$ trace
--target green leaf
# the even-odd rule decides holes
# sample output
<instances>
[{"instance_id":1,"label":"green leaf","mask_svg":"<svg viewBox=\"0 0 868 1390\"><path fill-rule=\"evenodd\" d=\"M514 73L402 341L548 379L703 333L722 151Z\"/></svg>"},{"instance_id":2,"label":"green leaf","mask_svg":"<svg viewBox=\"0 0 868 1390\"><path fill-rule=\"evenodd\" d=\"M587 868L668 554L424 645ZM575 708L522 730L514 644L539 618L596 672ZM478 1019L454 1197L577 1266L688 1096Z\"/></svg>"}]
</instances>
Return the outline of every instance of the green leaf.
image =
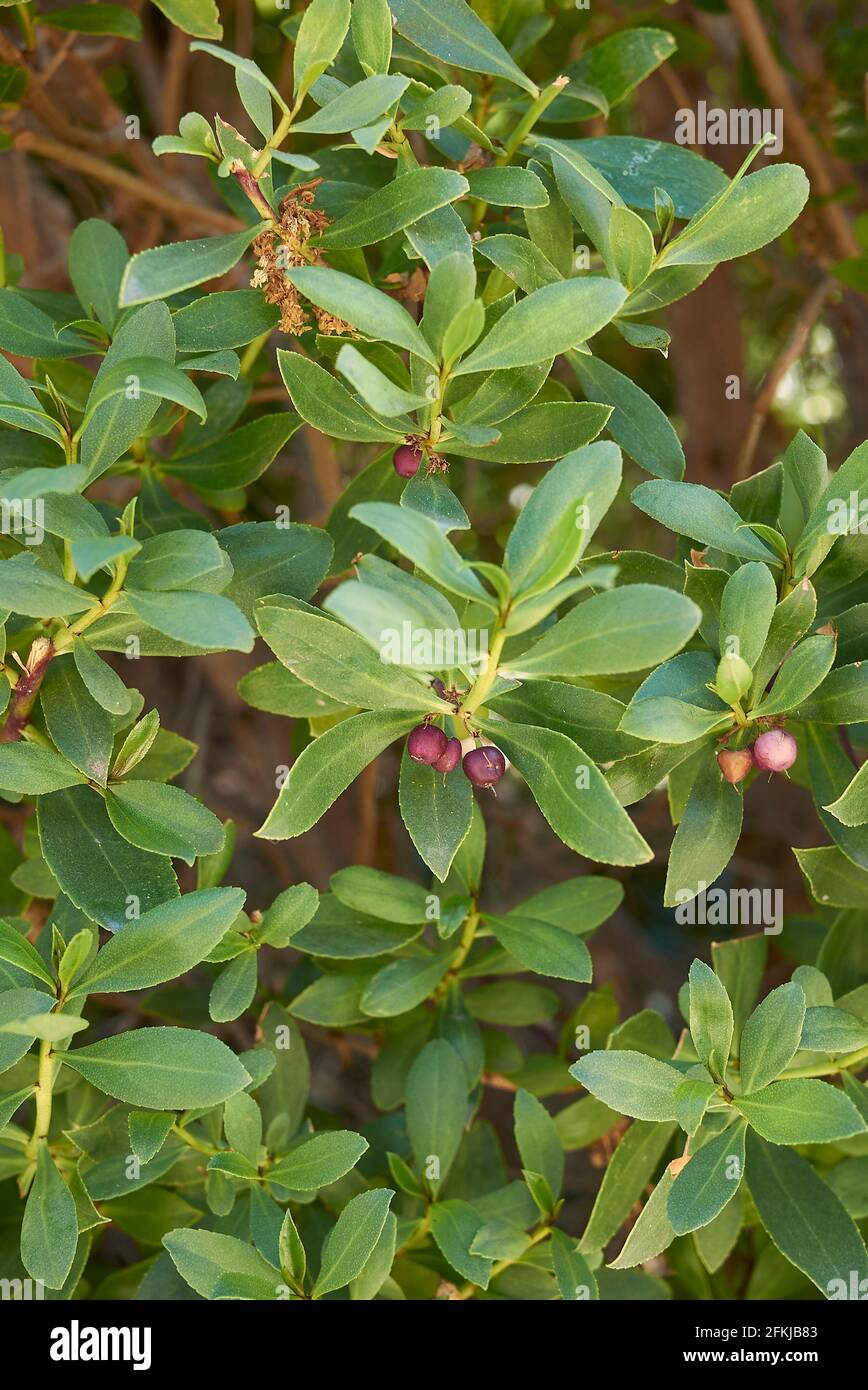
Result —
<instances>
[{"instance_id":1,"label":"green leaf","mask_svg":"<svg viewBox=\"0 0 868 1390\"><path fill-rule=\"evenodd\" d=\"M868 823L868 763L864 763L839 797L825 808L829 811L845 826L860 826Z\"/></svg>"},{"instance_id":2,"label":"green leaf","mask_svg":"<svg viewBox=\"0 0 868 1390\"><path fill-rule=\"evenodd\" d=\"M652 398L629 378L598 358L587 354L575 352L568 354L568 360L579 381L584 395L590 400L612 406L613 410L606 427L610 434L642 468L660 478L678 480L684 476L685 464L683 448L668 418Z\"/></svg>"},{"instance_id":3,"label":"green leaf","mask_svg":"<svg viewBox=\"0 0 868 1390\"><path fill-rule=\"evenodd\" d=\"M599 277L562 281L544 286L506 310L483 340L452 372L455 377L475 372L517 367L551 359L591 337L614 317L624 300L626 291L617 282Z\"/></svg>"},{"instance_id":4,"label":"green leaf","mask_svg":"<svg viewBox=\"0 0 868 1390\"><path fill-rule=\"evenodd\" d=\"M654 240L647 223L627 207L613 206L609 220L608 235L612 263L618 278L629 291L637 288L647 277L651 269L655 254Z\"/></svg>"},{"instance_id":5,"label":"green leaf","mask_svg":"<svg viewBox=\"0 0 868 1390\"><path fill-rule=\"evenodd\" d=\"M71 995L121 992L149 988L180 976L204 959L222 939L241 911L245 900L242 890L233 888L214 888L192 892L152 909L139 919L126 923L102 948L76 982Z\"/></svg>"},{"instance_id":6,"label":"green leaf","mask_svg":"<svg viewBox=\"0 0 868 1390\"><path fill-rule=\"evenodd\" d=\"M554 1201L560 1195L564 1174L564 1156L560 1138L552 1118L537 1098L521 1088L516 1093L514 1108L514 1120L515 1138L523 1168L540 1174L545 1179Z\"/></svg>"},{"instance_id":7,"label":"green leaf","mask_svg":"<svg viewBox=\"0 0 868 1390\"><path fill-rule=\"evenodd\" d=\"M370 409L381 415L392 417L424 407L429 404L427 396L409 393L397 385L370 361L349 344L345 344L339 351L336 363L338 369L365 400Z\"/></svg>"},{"instance_id":8,"label":"green leaf","mask_svg":"<svg viewBox=\"0 0 868 1390\"><path fill-rule=\"evenodd\" d=\"M472 1253L471 1248L477 1236L486 1224L485 1220L470 1203L459 1199L451 1199L430 1205L429 1213L431 1233L440 1252L449 1265L464 1278L481 1288L487 1288L492 1268L492 1260Z\"/></svg>"},{"instance_id":9,"label":"green leaf","mask_svg":"<svg viewBox=\"0 0 868 1390\"><path fill-rule=\"evenodd\" d=\"M452 1165L461 1142L467 1115L467 1076L459 1055L449 1043L441 1039L433 1039L420 1051L409 1072L406 1088L405 1122L413 1154L431 1193L436 1196Z\"/></svg>"},{"instance_id":10,"label":"green leaf","mask_svg":"<svg viewBox=\"0 0 868 1390\"><path fill-rule=\"evenodd\" d=\"M226 1298L244 1298L270 1301L280 1298L281 1282L279 1272L250 1245L234 1237L211 1231L194 1229L177 1229L164 1236L163 1243L180 1275L200 1297L207 1299Z\"/></svg>"},{"instance_id":11,"label":"green leaf","mask_svg":"<svg viewBox=\"0 0 868 1390\"><path fill-rule=\"evenodd\" d=\"M175 1027L154 1027L128 1031L62 1054L63 1062L104 1093L135 1106L158 1110L179 1110L208 1107L221 1103L250 1083L251 1078L239 1060L223 1042L208 1034Z\"/></svg>"},{"instance_id":12,"label":"green leaf","mask_svg":"<svg viewBox=\"0 0 868 1390\"><path fill-rule=\"evenodd\" d=\"M550 1246L552 1266L561 1296L564 1301L598 1301L599 1295L596 1278L588 1263L580 1252L576 1241L557 1229L550 1236Z\"/></svg>"},{"instance_id":13,"label":"green leaf","mask_svg":"<svg viewBox=\"0 0 868 1390\"><path fill-rule=\"evenodd\" d=\"M361 1274L380 1240L394 1192L385 1187L358 1194L346 1205L325 1241L319 1273L312 1292L314 1299L345 1286Z\"/></svg>"},{"instance_id":14,"label":"green leaf","mask_svg":"<svg viewBox=\"0 0 868 1390\"><path fill-rule=\"evenodd\" d=\"M128 400L137 400L143 395L174 402L187 411L191 411L204 422L207 412L201 393L182 370L158 358L138 357L127 359L101 373L95 381L87 400L84 421L89 422L97 408L114 397L122 396Z\"/></svg>"},{"instance_id":15,"label":"green leaf","mask_svg":"<svg viewBox=\"0 0 868 1390\"><path fill-rule=\"evenodd\" d=\"M710 1224L736 1195L744 1173L745 1159L745 1124L737 1121L703 1144L676 1176L667 1201L667 1213L676 1233L682 1235Z\"/></svg>"},{"instance_id":16,"label":"green leaf","mask_svg":"<svg viewBox=\"0 0 868 1390\"><path fill-rule=\"evenodd\" d=\"M80 444L80 463L86 467L89 482L99 476L121 457L145 431L158 407L158 401L150 395L128 398L124 395L116 395L96 408L83 431ZM110 373L127 361L147 356L160 359L170 364L174 362L175 343L170 312L166 304L160 302L144 305L134 313L126 316L116 332L95 379L95 387L104 374ZM129 261L126 273L134 262Z\"/></svg>"},{"instance_id":17,"label":"green leaf","mask_svg":"<svg viewBox=\"0 0 868 1390\"><path fill-rule=\"evenodd\" d=\"M397 31L418 48L450 65L502 78L537 96L537 90L532 82L520 69L500 42L464 0L443 0L434 9L423 0L389 0Z\"/></svg>"},{"instance_id":18,"label":"green leaf","mask_svg":"<svg viewBox=\"0 0 868 1390\"><path fill-rule=\"evenodd\" d=\"M104 660L97 655L84 639L76 638L73 647L73 656L77 671L92 698L110 715L123 716L130 711L133 697L120 677Z\"/></svg>"},{"instance_id":19,"label":"green leaf","mask_svg":"<svg viewBox=\"0 0 868 1390\"><path fill-rule=\"evenodd\" d=\"M225 832L220 820L206 807L180 788L138 779L131 782L110 784L106 793L106 807L113 826L126 840L144 850L181 858L191 866L198 856L218 853L223 847Z\"/></svg>"},{"instance_id":20,"label":"green leaf","mask_svg":"<svg viewBox=\"0 0 868 1390\"><path fill-rule=\"evenodd\" d=\"M427 920L429 896L423 888L404 879L363 865L340 869L330 880L330 888L341 901L349 907L390 922L410 924L423 923Z\"/></svg>"},{"instance_id":21,"label":"green leaf","mask_svg":"<svg viewBox=\"0 0 868 1390\"><path fill-rule=\"evenodd\" d=\"M729 862L737 846L742 827L743 801L737 789L723 779L709 750L707 761L700 770L692 789L672 843L664 895L664 904L669 907L683 904L702 892L719 877Z\"/></svg>"},{"instance_id":22,"label":"green leaf","mask_svg":"<svg viewBox=\"0 0 868 1390\"><path fill-rule=\"evenodd\" d=\"M504 555L505 568L512 578L514 593L520 597L547 591L570 574L616 495L621 480L621 460L617 446L607 442L599 442L574 451L550 468L523 507L509 536Z\"/></svg>"},{"instance_id":23,"label":"green leaf","mask_svg":"<svg viewBox=\"0 0 868 1390\"><path fill-rule=\"evenodd\" d=\"M68 330L56 334L54 320L15 289L0 287L0 347L16 356L60 359L79 356L93 351L93 342Z\"/></svg>"},{"instance_id":24,"label":"green leaf","mask_svg":"<svg viewBox=\"0 0 868 1390\"><path fill-rule=\"evenodd\" d=\"M238 1018L253 1002L258 982L258 963L256 950L251 948L239 954L224 967L213 983L209 997L209 1016L216 1022L226 1022Z\"/></svg>"},{"instance_id":25,"label":"green leaf","mask_svg":"<svg viewBox=\"0 0 868 1390\"><path fill-rule=\"evenodd\" d=\"M60 752L89 779L105 787L111 760L114 726L111 716L92 699L71 654L54 659L46 672L41 691L41 705L48 731Z\"/></svg>"},{"instance_id":26,"label":"green leaf","mask_svg":"<svg viewBox=\"0 0 868 1390\"><path fill-rule=\"evenodd\" d=\"M868 1255L858 1229L837 1196L805 1159L789 1149L768 1144L757 1135L749 1133L747 1139L748 1186L761 1220L778 1250L794 1265L805 1273L826 1297L849 1297L854 1272L858 1284L868 1276Z\"/></svg>"},{"instance_id":27,"label":"green leaf","mask_svg":"<svg viewBox=\"0 0 868 1390\"><path fill-rule=\"evenodd\" d=\"M715 972L723 983L731 1002L734 1016L733 1051L737 1057L740 1052L742 1031L744 1023L754 1006L763 978L768 952L768 938L763 933L712 943L712 960Z\"/></svg>"},{"instance_id":28,"label":"green leaf","mask_svg":"<svg viewBox=\"0 0 868 1390\"><path fill-rule=\"evenodd\" d=\"M35 948L22 933L18 931L8 922L0 920L0 959L25 971L47 984L53 992L56 983Z\"/></svg>"},{"instance_id":29,"label":"green leaf","mask_svg":"<svg viewBox=\"0 0 868 1390\"><path fill-rule=\"evenodd\" d=\"M610 1262L608 1267L614 1269L629 1269L656 1257L669 1247L676 1234L668 1215L668 1202L674 1179L672 1172L667 1168L645 1204L616 1259Z\"/></svg>"},{"instance_id":30,"label":"green leaf","mask_svg":"<svg viewBox=\"0 0 868 1390\"><path fill-rule=\"evenodd\" d=\"M143 1164L147 1164L160 1151L172 1128L174 1117L171 1113L151 1112L133 1112L128 1116L128 1126L131 1149Z\"/></svg>"},{"instance_id":31,"label":"green leaf","mask_svg":"<svg viewBox=\"0 0 868 1390\"><path fill-rule=\"evenodd\" d=\"M83 786L57 791L41 797L38 806L38 822L40 841L45 860L63 892L92 919L113 932L138 914L178 896L177 882L168 859L149 854L128 844L114 829L108 817L103 800L94 789Z\"/></svg>"},{"instance_id":32,"label":"green leaf","mask_svg":"<svg viewBox=\"0 0 868 1390\"><path fill-rule=\"evenodd\" d=\"M295 837L316 824L324 813L355 778L384 748L410 730L418 720L417 715L388 710L373 710L344 720L309 744L295 762L272 810L261 828L255 834L266 839L285 839Z\"/></svg>"},{"instance_id":33,"label":"green leaf","mask_svg":"<svg viewBox=\"0 0 868 1390\"><path fill-rule=\"evenodd\" d=\"M723 1081L733 1035L734 1023L732 1006L725 987L715 972L700 960L694 960L690 968L690 1031L698 1057L715 1078Z\"/></svg>"},{"instance_id":34,"label":"green leaf","mask_svg":"<svg viewBox=\"0 0 868 1390\"><path fill-rule=\"evenodd\" d=\"M392 50L392 19L387 0L356 0L352 7L351 23L353 44L361 66L366 73L388 73Z\"/></svg>"},{"instance_id":35,"label":"green leaf","mask_svg":"<svg viewBox=\"0 0 868 1390\"><path fill-rule=\"evenodd\" d=\"M85 778L72 764L53 750L28 742L19 742L12 744L0 744L0 787L7 791L23 795L35 795L48 793L84 782Z\"/></svg>"},{"instance_id":36,"label":"green leaf","mask_svg":"<svg viewBox=\"0 0 868 1390\"><path fill-rule=\"evenodd\" d=\"M865 502L868 497L868 444L864 443L856 448L831 478L814 504L793 552L793 567L795 576L810 575L816 570L839 536L855 530L865 514Z\"/></svg>"},{"instance_id":37,"label":"green leaf","mask_svg":"<svg viewBox=\"0 0 868 1390\"><path fill-rule=\"evenodd\" d=\"M639 485L632 494L633 503L653 518L677 533L728 554L749 560L760 560L776 565L781 562L753 533L743 527L742 518L721 495L704 486L665 480L653 480Z\"/></svg>"},{"instance_id":38,"label":"green leaf","mask_svg":"<svg viewBox=\"0 0 868 1390\"><path fill-rule=\"evenodd\" d=\"M540 809L554 831L570 848L599 862L629 864L646 862L651 856L651 851L614 796L602 775L582 749L565 735L548 729L490 720L477 720L524 777Z\"/></svg>"},{"instance_id":39,"label":"green leaf","mask_svg":"<svg viewBox=\"0 0 868 1390\"><path fill-rule=\"evenodd\" d=\"M672 35L661 29L639 27L612 34L601 42L591 44L578 59L563 70L570 79L570 85L545 116L547 120L572 121L592 116L600 109L584 99L583 88L593 88L602 95L608 108L618 105L648 76L675 52L676 40Z\"/></svg>"},{"instance_id":40,"label":"green leaf","mask_svg":"<svg viewBox=\"0 0 868 1390\"><path fill-rule=\"evenodd\" d=\"M239 232L174 243L145 250L132 257L125 270L120 288L120 306L127 307L167 298L181 291L222 276L232 269L265 225L261 223Z\"/></svg>"},{"instance_id":41,"label":"green leaf","mask_svg":"<svg viewBox=\"0 0 868 1390\"><path fill-rule=\"evenodd\" d=\"M306 422L331 437L359 442L397 442L405 437L403 431L376 420L358 403L346 388L322 367L299 354L278 349L278 360L282 376L295 408ZM378 370L369 363L361 373L354 372L354 384L363 378L369 391L372 374ZM389 394L389 402L396 405L401 397ZM389 413L399 414L408 407L405 401L398 410ZM387 397L380 391L380 403L385 406ZM392 384L391 391L398 394L399 388Z\"/></svg>"},{"instance_id":42,"label":"green leaf","mask_svg":"<svg viewBox=\"0 0 868 1390\"><path fill-rule=\"evenodd\" d=\"M801 706L821 684L831 669L835 656L836 643L834 636L822 634L809 637L800 642L783 664L770 692L755 708L753 712L758 718L786 713Z\"/></svg>"},{"instance_id":43,"label":"green leaf","mask_svg":"<svg viewBox=\"0 0 868 1390\"><path fill-rule=\"evenodd\" d=\"M394 234L439 208L466 194L469 187L467 179L455 171L427 165L404 173L355 204L350 211L336 220L320 238L325 249L351 249L374 244Z\"/></svg>"},{"instance_id":44,"label":"green leaf","mask_svg":"<svg viewBox=\"0 0 868 1390\"><path fill-rule=\"evenodd\" d=\"M235 604L220 594L184 591L154 593L126 588L125 598L133 612L147 625L183 644L206 651L251 651L255 640L253 629Z\"/></svg>"},{"instance_id":45,"label":"green leaf","mask_svg":"<svg viewBox=\"0 0 868 1390\"><path fill-rule=\"evenodd\" d=\"M547 191L541 180L530 170L519 167L491 167L468 171L467 178L470 196L496 206L533 208L546 206L549 200Z\"/></svg>"},{"instance_id":46,"label":"green leaf","mask_svg":"<svg viewBox=\"0 0 868 1390\"><path fill-rule=\"evenodd\" d=\"M602 1250L629 1215L636 1202L640 1199L676 1129L675 1124L635 1121L622 1136L606 1169L586 1228L580 1242L580 1249L586 1253Z\"/></svg>"},{"instance_id":47,"label":"green leaf","mask_svg":"<svg viewBox=\"0 0 868 1390\"><path fill-rule=\"evenodd\" d=\"M98 601L94 596L39 567L35 554L28 552L0 561L0 586L5 604L16 613L35 618L68 617L81 614L96 606Z\"/></svg>"},{"instance_id":48,"label":"green leaf","mask_svg":"<svg viewBox=\"0 0 868 1390\"><path fill-rule=\"evenodd\" d=\"M739 567L726 583L721 600L719 624L720 637L718 647L721 654L740 656L751 668L755 667L763 651L777 602L777 588L773 577L767 566L758 562L750 562Z\"/></svg>"},{"instance_id":49,"label":"green leaf","mask_svg":"<svg viewBox=\"0 0 868 1390\"><path fill-rule=\"evenodd\" d=\"M401 817L422 860L441 882L447 878L456 855L469 834L474 803L471 783L463 776L442 776L431 767L414 762L405 751L400 762L399 798Z\"/></svg>"},{"instance_id":50,"label":"green leaf","mask_svg":"<svg viewBox=\"0 0 868 1390\"><path fill-rule=\"evenodd\" d=\"M288 945L291 940L313 917L319 904L319 893L308 883L300 883L285 890L277 896L263 915L260 930L262 941L274 947L278 948Z\"/></svg>"},{"instance_id":51,"label":"green leaf","mask_svg":"<svg viewBox=\"0 0 868 1390\"><path fill-rule=\"evenodd\" d=\"M794 850L795 856L812 894L818 903L841 907L864 908L868 900L868 871L856 865L836 847L821 847L813 850Z\"/></svg>"},{"instance_id":52,"label":"green leaf","mask_svg":"<svg viewBox=\"0 0 868 1390\"><path fill-rule=\"evenodd\" d=\"M186 33L203 38L221 38L223 33L216 0L153 0L172 23Z\"/></svg>"},{"instance_id":53,"label":"green leaf","mask_svg":"<svg viewBox=\"0 0 868 1390\"><path fill-rule=\"evenodd\" d=\"M438 584L449 591L493 609L497 604L434 520L421 513L389 503L371 502L356 505L349 514L369 527L395 547Z\"/></svg>"},{"instance_id":54,"label":"green leaf","mask_svg":"<svg viewBox=\"0 0 868 1390\"><path fill-rule=\"evenodd\" d=\"M637 1052L612 1050L591 1053L569 1068L570 1074L600 1100L621 1113L638 1119L660 1121L676 1119L674 1091L681 1080L681 1073L666 1063Z\"/></svg>"},{"instance_id":55,"label":"green leaf","mask_svg":"<svg viewBox=\"0 0 868 1390\"><path fill-rule=\"evenodd\" d=\"M853 664L839 667L831 671L813 693L799 708L799 718L807 722L814 721L822 723L845 724L860 722L864 719L866 695L868 695L868 662L857 662Z\"/></svg>"},{"instance_id":56,"label":"green leaf","mask_svg":"<svg viewBox=\"0 0 868 1390\"><path fill-rule=\"evenodd\" d=\"M735 1096L733 1103L755 1131L771 1143L787 1145L830 1142L866 1132L868 1126L851 1100L835 1087L817 1079L796 1079L778 1081L751 1095Z\"/></svg>"},{"instance_id":57,"label":"green leaf","mask_svg":"<svg viewBox=\"0 0 868 1390\"><path fill-rule=\"evenodd\" d=\"M445 974L451 962L452 956L447 953L432 957L427 956L394 961L380 969L366 986L360 998L360 1007L366 1015L377 1018L393 1017L409 1011L425 1001Z\"/></svg>"},{"instance_id":58,"label":"green leaf","mask_svg":"<svg viewBox=\"0 0 868 1390\"><path fill-rule=\"evenodd\" d=\"M72 1267L78 1241L78 1225L74 1198L56 1166L46 1142L41 1142L37 1151L36 1172L27 1200L21 1228L21 1259L29 1275L52 1289L61 1289Z\"/></svg>"},{"instance_id":59,"label":"green leaf","mask_svg":"<svg viewBox=\"0 0 868 1390\"><path fill-rule=\"evenodd\" d=\"M293 78L295 102L299 103L304 95L332 63L341 48L350 23L350 0L313 0L304 12L296 39L293 57Z\"/></svg>"},{"instance_id":60,"label":"green leaf","mask_svg":"<svg viewBox=\"0 0 868 1390\"><path fill-rule=\"evenodd\" d=\"M123 237L111 224L100 219L90 218L78 224L70 237L68 259L70 277L78 299L86 312L93 313L108 331L112 331L117 320L120 284L130 254Z\"/></svg>"},{"instance_id":61,"label":"green leaf","mask_svg":"<svg viewBox=\"0 0 868 1390\"><path fill-rule=\"evenodd\" d=\"M496 917L486 914L485 921L501 945L525 968L538 974L589 983L592 973L592 964L589 952L580 937L569 931L545 921L534 919L531 914L521 915L516 910L507 917ZM525 1164L537 1171L531 1163Z\"/></svg>"},{"instance_id":62,"label":"green leaf","mask_svg":"<svg viewBox=\"0 0 868 1390\"><path fill-rule=\"evenodd\" d=\"M368 284L347 274L323 267L303 267L286 270L286 278L317 306L344 320L370 338L389 342L406 349L432 364L437 365L431 349L411 316L397 301Z\"/></svg>"},{"instance_id":63,"label":"green leaf","mask_svg":"<svg viewBox=\"0 0 868 1390\"><path fill-rule=\"evenodd\" d=\"M369 1147L367 1141L353 1131L333 1131L317 1134L305 1139L278 1160L268 1171L268 1179L292 1191L314 1191L332 1184L351 1170Z\"/></svg>"},{"instance_id":64,"label":"green leaf","mask_svg":"<svg viewBox=\"0 0 868 1390\"><path fill-rule=\"evenodd\" d=\"M804 206L810 190L807 178L799 165L777 164L759 170L738 182L734 180L724 192L711 200L664 249L657 260L657 266L714 264L746 255L775 239L795 220Z\"/></svg>"},{"instance_id":65,"label":"green leaf","mask_svg":"<svg viewBox=\"0 0 868 1390\"><path fill-rule=\"evenodd\" d=\"M798 984L790 983L773 989L747 1019L742 1032L740 1059L741 1092L746 1095L762 1090L784 1070L798 1049L804 1022L806 1004L804 992Z\"/></svg>"},{"instance_id":66,"label":"green leaf","mask_svg":"<svg viewBox=\"0 0 868 1390\"><path fill-rule=\"evenodd\" d=\"M0 1072L8 1071L29 1049L36 1036L35 1030L31 1033L13 1032L7 1025L19 1022L23 1019L33 1019L39 1013L47 1013L53 1008L55 1001L53 996L32 988L5 988L0 995Z\"/></svg>"},{"instance_id":67,"label":"green leaf","mask_svg":"<svg viewBox=\"0 0 868 1390\"><path fill-rule=\"evenodd\" d=\"M447 710L447 706L430 687L402 669L382 660L374 647L340 623L313 613L263 605L257 611L257 622L262 636L284 665L306 684L345 703L371 709L393 709L431 713Z\"/></svg>"},{"instance_id":68,"label":"green leaf","mask_svg":"<svg viewBox=\"0 0 868 1390\"><path fill-rule=\"evenodd\" d=\"M679 651L699 625L700 611L692 601L671 590L648 584L631 584L599 594L576 606L527 651L510 657L503 663L502 674L521 678L538 676L571 677L635 671L664 661Z\"/></svg>"}]
</instances>

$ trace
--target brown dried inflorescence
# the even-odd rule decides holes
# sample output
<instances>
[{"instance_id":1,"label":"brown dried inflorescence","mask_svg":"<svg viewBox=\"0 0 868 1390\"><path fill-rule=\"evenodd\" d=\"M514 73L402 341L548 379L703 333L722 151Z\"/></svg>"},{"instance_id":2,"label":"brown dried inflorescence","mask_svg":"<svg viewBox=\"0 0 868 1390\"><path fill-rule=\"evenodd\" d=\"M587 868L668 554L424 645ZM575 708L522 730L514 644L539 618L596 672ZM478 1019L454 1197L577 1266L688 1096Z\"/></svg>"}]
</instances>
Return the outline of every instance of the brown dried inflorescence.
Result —
<instances>
[{"instance_id":1,"label":"brown dried inflorescence","mask_svg":"<svg viewBox=\"0 0 868 1390\"><path fill-rule=\"evenodd\" d=\"M251 279L252 287L262 289L268 302L279 307L281 314L280 326L283 332L297 336L310 326L309 312L313 313L319 333L332 335L349 333L353 330L339 318L313 305L303 305L298 290L286 277L285 270L293 267L316 264L321 260L318 249L309 245L312 238L323 233L329 225L329 220L323 212L313 206L315 194L312 187L303 186L290 191L281 204L277 222L253 241L253 250L259 261Z\"/></svg>"}]
</instances>

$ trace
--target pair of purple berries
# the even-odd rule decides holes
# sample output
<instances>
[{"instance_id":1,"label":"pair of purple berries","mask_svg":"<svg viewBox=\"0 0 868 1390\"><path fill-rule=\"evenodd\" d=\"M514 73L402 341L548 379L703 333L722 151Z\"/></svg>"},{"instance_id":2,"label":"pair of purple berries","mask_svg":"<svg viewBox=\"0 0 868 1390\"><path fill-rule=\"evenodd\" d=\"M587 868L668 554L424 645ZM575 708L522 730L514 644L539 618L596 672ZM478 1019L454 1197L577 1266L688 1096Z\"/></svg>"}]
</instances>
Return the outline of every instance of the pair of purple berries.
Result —
<instances>
[{"instance_id":1,"label":"pair of purple berries","mask_svg":"<svg viewBox=\"0 0 868 1390\"><path fill-rule=\"evenodd\" d=\"M435 771L448 774L456 768L461 757L461 742L455 737L449 738L442 729L432 724L421 724L412 730L408 738L407 749L409 757L418 763L431 766ZM462 764L465 774L474 786L493 787L502 777L506 769L506 761L501 751L491 744L471 749L463 757Z\"/></svg>"},{"instance_id":2,"label":"pair of purple berries","mask_svg":"<svg viewBox=\"0 0 868 1390\"><path fill-rule=\"evenodd\" d=\"M794 736L779 727L760 734L752 746L737 750L724 750L718 754L717 760L724 778L732 784L743 782L753 767L772 772L785 772L796 760L798 748Z\"/></svg>"}]
</instances>

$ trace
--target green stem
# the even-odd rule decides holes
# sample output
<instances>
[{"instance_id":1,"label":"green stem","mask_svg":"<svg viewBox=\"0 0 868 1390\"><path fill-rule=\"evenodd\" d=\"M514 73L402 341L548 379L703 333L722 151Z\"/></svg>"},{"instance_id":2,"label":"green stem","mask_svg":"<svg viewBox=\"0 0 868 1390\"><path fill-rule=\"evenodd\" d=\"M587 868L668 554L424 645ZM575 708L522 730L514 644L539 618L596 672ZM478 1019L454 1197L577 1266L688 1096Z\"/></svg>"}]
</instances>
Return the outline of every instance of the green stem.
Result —
<instances>
[{"instance_id":1,"label":"green stem","mask_svg":"<svg viewBox=\"0 0 868 1390\"><path fill-rule=\"evenodd\" d=\"M246 348L241 358L240 367L240 376L246 378L250 373L261 351L271 336L271 330L268 330L252 341Z\"/></svg>"},{"instance_id":2,"label":"green stem","mask_svg":"<svg viewBox=\"0 0 868 1390\"><path fill-rule=\"evenodd\" d=\"M540 93L532 103L507 140L503 152L494 160L495 166L502 167L509 164L523 142L545 111L570 82L567 76L559 76ZM485 217L489 204L483 200L478 200L475 204L470 226L471 232L478 229Z\"/></svg>"},{"instance_id":3,"label":"green stem","mask_svg":"<svg viewBox=\"0 0 868 1390\"><path fill-rule=\"evenodd\" d=\"M49 1132L52 1114L54 1069L51 1040L43 1039L40 1043L36 1096L36 1114L34 1128L27 1150L28 1157L34 1160L40 1144L46 1140Z\"/></svg>"},{"instance_id":4,"label":"green stem","mask_svg":"<svg viewBox=\"0 0 868 1390\"><path fill-rule=\"evenodd\" d=\"M468 915L454 959L446 974L436 987L432 995L432 1001L436 1004L444 997L463 966L474 942L480 918L479 910L474 906Z\"/></svg>"},{"instance_id":5,"label":"green stem","mask_svg":"<svg viewBox=\"0 0 868 1390\"><path fill-rule=\"evenodd\" d=\"M458 717L466 721L484 702L496 679L500 657L506 640L506 634L502 629L496 632L489 651L486 665L469 692L458 712Z\"/></svg>"},{"instance_id":6,"label":"green stem","mask_svg":"<svg viewBox=\"0 0 868 1390\"><path fill-rule=\"evenodd\" d=\"M197 1152L201 1153L210 1157L219 1151L216 1148L201 1141L191 1134L179 1123L174 1123L171 1128L171 1132L182 1140L186 1144Z\"/></svg>"},{"instance_id":7,"label":"green stem","mask_svg":"<svg viewBox=\"0 0 868 1390\"><path fill-rule=\"evenodd\" d=\"M868 1045L854 1052L843 1056L832 1062L810 1066L802 1066L786 1070L781 1075L781 1079L820 1077L830 1075L837 1075L854 1067L863 1062L868 1061Z\"/></svg>"},{"instance_id":8,"label":"green stem","mask_svg":"<svg viewBox=\"0 0 868 1390\"><path fill-rule=\"evenodd\" d=\"M117 560L114 578L99 603L90 609L75 622L57 633L53 639L54 651L62 650L72 645L76 637L106 614L120 597L128 565L128 557L122 557Z\"/></svg>"},{"instance_id":9,"label":"green stem","mask_svg":"<svg viewBox=\"0 0 868 1390\"><path fill-rule=\"evenodd\" d=\"M253 166L252 173L256 179L267 169L271 159L272 151L278 149L290 131L297 108L296 105L292 111L288 112L283 115L276 128L257 158Z\"/></svg>"}]
</instances>

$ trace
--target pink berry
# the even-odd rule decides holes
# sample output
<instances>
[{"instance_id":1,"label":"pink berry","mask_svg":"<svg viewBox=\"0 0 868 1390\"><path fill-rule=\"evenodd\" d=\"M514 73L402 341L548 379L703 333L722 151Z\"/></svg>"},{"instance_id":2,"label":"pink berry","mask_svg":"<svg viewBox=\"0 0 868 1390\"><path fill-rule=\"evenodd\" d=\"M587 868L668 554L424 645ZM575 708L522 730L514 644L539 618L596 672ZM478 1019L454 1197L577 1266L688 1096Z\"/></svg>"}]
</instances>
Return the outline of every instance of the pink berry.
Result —
<instances>
[{"instance_id":1,"label":"pink berry","mask_svg":"<svg viewBox=\"0 0 868 1390\"><path fill-rule=\"evenodd\" d=\"M407 743L407 750L411 759L421 764L432 765L447 751L449 741L444 731L435 725L429 724L420 724L410 732Z\"/></svg>"},{"instance_id":2,"label":"pink berry","mask_svg":"<svg viewBox=\"0 0 868 1390\"><path fill-rule=\"evenodd\" d=\"M421 461L421 453L415 446L403 445L396 449L393 460L393 465L396 472L400 477L409 479L415 476L419 469Z\"/></svg>"},{"instance_id":3,"label":"pink berry","mask_svg":"<svg viewBox=\"0 0 868 1390\"><path fill-rule=\"evenodd\" d=\"M502 752L492 745L475 748L466 753L463 759L463 770L473 785L480 787L494 786L502 777L506 769L506 761Z\"/></svg>"},{"instance_id":4,"label":"pink berry","mask_svg":"<svg viewBox=\"0 0 868 1390\"><path fill-rule=\"evenodd\" d=\"M739 783L747 777L753 766L754 761L750 748L738 750L723 749L716 757L722 774L726 781L732 784Z\"/></svg>"},{"instance_id":5,"label":"pink berry","mask_svg":"<svg viewBox=\"0 0 868 1390\"><path fill-rule=\"evenodd\" d=\"M461 758L461 742L455 737L449 739L445 751L432 765L434 770L446 774L453 771Z\"/></svg>"},{"instance_id":6,"label":"pink berry","mask_svg":"<svg viewBox=\"0 0 868 1390\"><path fill-rule=\"evenodd\" d=\"M753 756L757 767L773 772L783 772L792 766L796 759L798 750L795 738L785 730L775 728L762 733L756 740L753 746Z\"/></svg>"}]
</instances>

